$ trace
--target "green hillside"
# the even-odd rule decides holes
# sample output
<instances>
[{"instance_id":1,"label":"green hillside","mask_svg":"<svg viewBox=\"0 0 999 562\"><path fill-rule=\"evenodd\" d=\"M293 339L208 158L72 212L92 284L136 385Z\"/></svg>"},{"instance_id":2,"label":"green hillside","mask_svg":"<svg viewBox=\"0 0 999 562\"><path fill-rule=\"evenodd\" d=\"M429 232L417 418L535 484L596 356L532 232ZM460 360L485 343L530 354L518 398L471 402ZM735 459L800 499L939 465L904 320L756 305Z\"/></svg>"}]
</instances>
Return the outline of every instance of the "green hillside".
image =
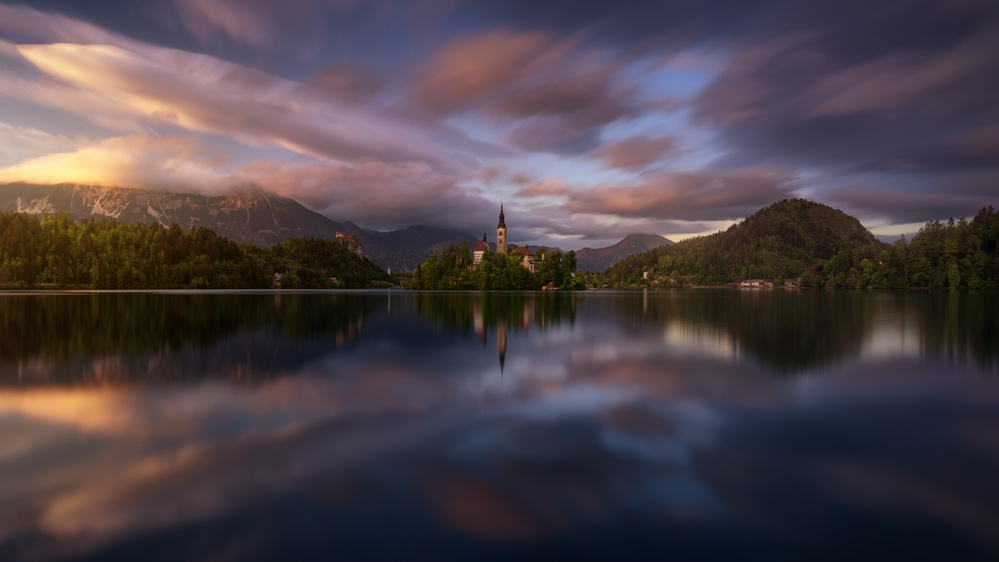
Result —
<instances>
[{"instance_id":1,"label":"green hillside","mask_svg":"<svg viewBox=\"0 0 999 562\"><path fill-rule=\"evenodd\" d=\"M75 221L67 212L41 217L25 213L0 213L0 287L103 289L215 288L222 289L268 288L279 273L281 288L357 288L390 283L389 275L350 248L349 241L298 237L285 240L269 248L236 244L203 227L184 230L175 223L168 228L155 224L120 223L111 219Z\"/></svg>"},{"instance_id":2,"label":"green hillside","mask_svg":"<svg viewBox=\"0 0 999 562\"><path fill-rule=\"evenodd\" d=\"M726 230L631 256L607 270L606 276L612 286L648 286L725 285L748 279L768 279L780 284L786 279L794 279L797 285L843 288L873 287L878 288L924 287L929 288L996 288L999 284L999 253L996 248L999 214L990 207L981 210L972 221L929 222L908 244L904 238L892 245L880 242L855 218L828 206L800 199L781 201L763 209Z\"/></svg>"},{"instance_id":3,"label":"green hillside","mask_svg":"<svg viewBox=\"0 0 999 562\"><path fill-rule=\"evenodd\" d=\"M728 229L710 235L693 238L626 258L607 271L613 280L626 281L642 277L642 272L649 271L651 276L675 280L685 279L699 285L723 285L746 279L777 279L796 278L817 262L829 260L841 251L854 252L864 247L869 257L876 257L885 247L855 218L828 206L800 199L781 201L763 209Z\"/></svg>"}]
</instances>

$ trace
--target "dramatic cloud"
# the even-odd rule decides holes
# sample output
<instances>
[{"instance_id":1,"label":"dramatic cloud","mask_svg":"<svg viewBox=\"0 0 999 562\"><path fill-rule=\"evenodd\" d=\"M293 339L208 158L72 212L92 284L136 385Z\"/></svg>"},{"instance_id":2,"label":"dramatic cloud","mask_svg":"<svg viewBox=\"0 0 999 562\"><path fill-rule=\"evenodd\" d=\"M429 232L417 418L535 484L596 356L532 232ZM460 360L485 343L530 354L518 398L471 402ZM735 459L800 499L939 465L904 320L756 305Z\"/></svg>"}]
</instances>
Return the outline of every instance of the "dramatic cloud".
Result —
<instances>
[{"instance_id":1,"label":"dramatic cloud","mask_svg":"<svg viewBox=\"0 0 999 562\"><path fill-rule=\"evenodd\" d=\"M53 135L35 129L23 127L13 127L0 122L0 168L9 166L54 152L67 152L77 149L81 142L86 143L85 139L74 140L64 135Z\"/></svg>"},{"instance_id":2,"label":"dramatic cloud","mask_svg":"<svg viewBox=\"0 0 999 562\"><path fill-rule=\"evenodd\" d=\"M279 3L253 0L175 0L174 4L179 18L188 31L204 43L216 42L221 35L237 43L263 48L273 48L280 40L278 33L284 24L293 23L303 31L298 37L306 37L317 31L316 27L321 23L316 17L322 3L318 0L283 0Z\"/></svg>"},{"instance_id":3,"label":"dramatic cloud","mask_svg":"<svg viewBox=\"0 0 999 562\"><path fill-rule=\"evenodd\" d=\"M56 13L44 12L16 6L0 5L0 32L13 43L61 43L136 45L141 43L128 39L122 35L83 21Z\"/></svg>"},{"instance_id":4,"label":"dramatic cloud","mask_svg":"<svg viewBox=\"0 0 999 562\"><path fill-rule=\"evenodd\" d=\"M58 79L59 83L19 81L13 84L17 95L96 119L105 126L141 128L145 125L170 125L190 130L226 135L251 145L268 144L315 156L347 161L374 158L390 162L411 160L430 161L442 167L453 165L440 150L407 125L380 117L374 108L345 110L329 99L319 100L294 96L295 85L260 72L205 56L162 49L140 55L117 47L58 44L18 47L21 53L48 75Z\"/></svg>"},{"instance_id":5,"label":"dramatic cloud","mask_svg":"<svg viewBox=\"0 0 999 562\"><path fill-rule=\"evenodd\" d=\"M444 48L429 61L414 84L412 94L417 102L432 111L443 113L456 112L493 95L497 91L546 67L551 58L559 59L563 52L547 53L553 47L549 37L540 33L515 33L510 31L498 30L479 36L457 41Z\"/></svg>"},{"instance_id":6,"label":"dramatic cloud","mask_svg":"<svg viewBox=\"0 0 999 562\"><path fill-rule=\"evenodd\" d=\"M523 219L523 231L546 242L593 237L631 227L649 229L725 224L796 192L878 221L917 222L976 212L964 205L997 204L994 177L999 161L999 4L991 0L890 0L873 4L865 0L713 0L701 3L576 0L545 3L523 0L287 0L157 0L101 6L67 0L0 4L0 161L3 177L86 177L150 187L172 185L206 189L242 181L301 199L310 206L366 226L420 223L464 225L477 234L501 199ZM234 161L220 166L195 153L186 169L175 140L225 148ZM119 144L122 137L146 140L130 148Z\"/></svg>"},{"instance_id":7,"label":"dramatic cloud","mask_svg":"<svg viewBox=\"0 0 999 562\"><path fill-rule=\"evenodd\" d=\"M911 54L891 53L865 63L839 70L824 77L813 85L810 96L822 101L810 109L809 114L816 116L874 112L888 115L922 111L944 117L957 117L967 113L975 113L991 105L974 86L989 89L999 82L988 73L999 61L999 25L981 31L947 51L940 53ZM969 88L955 91L953 87L955 83L966 83Z\"/></svg>"},{"instance_id":8,"label":"dramatic cloud","mask_svg":"<svg viewBox=\"0 0 999 562\"><path fill-rule=\"evenodd\" d=\"M999 87L999 7L993 3L969 2L951 6L939 1L912 4L894 3L867 12L865 17L849 19L846 8L824 7L829 19L823 27L816 19L823 10L792 12L767 34L749 40L747 46L733 55L722 74L694 102L695 115L701 123L717 127L731 153L725 162L731 166L761 162L867 170L938 170L971 165L997 165L999 152L984 150L966 151L967 145L948 145L948 139L959 138L971 129L999 124L999 110L992 101Z\"/></svg>"},{"instance_id":9,"label":"dramatic cloud","mask_svg":"<svg viewBox=\"0 0 999 562\"><path fill-rule=\"evenodd\" d=\"M611 143L598 150L593 156L602 161L608 166L614 168L627 169L642 168L658 161L666 155L673 153L678 149L680 143L677 138L667 137L652 138L645 136L638 136Z\"/></svg>"},{"instance_id":10,"label":"dramatic cloud","mask_svg":"<svg viewBox=\"0 0 999 562\"><path fill-rule=\"evenodd\" d=\"M922 191L864 187L859 185L834 190L823 194L822 199L830 204L853 214L862 220L869 219L882 222L906 224L927 222L927 216L939 220L964 216L970 218L982 207L996 204L996 189L999 173L971 174L939 179L938 184L944 187L944 191Z\"/></svg>"},{"instance_id":11,"label":"dramatic cloud","mask_svg":"<svg viewBox=\"0 0 999 562\"><path fill-rule=\"evenodd\" d=\"M436 113L445 114L477 109L487 116L502 122L519 122L517 126L506 138L511 144L528 151L580 154L596 147L602 127L621 119L638 115L644 108L636 87L622 77L631 60L607 52L582 48L576 39L557 40L540 33L519 33L508 30L496 30L456 41L441 50L424 67L414 84L411 94L415 102Z\"/></svg>"},{"instance_id":12,"label":"dramatic cloud","mask_svg":"<svg viewBox=\"0 0 999 562\"><path fill-rule=\"evenodd\" d=\"M362 48L369 47L372 42L389 41L402 35L434 32L438 21L449 13L457 3L452 0L423 0L417 3L404 0L285 0L278 2L271 0L149 0L166 5L160 10L166 20L175 19L202 47L210 49L233 45L245 48L249 51L277 58L286 54L299 59L314 58L323 54L324 50Z\"/></svg>"},{"instance_id":13,"label":"dramatic cloud","mask_svg":"<svg viewBox=\"0 0 999 562\"><path fill-rule=\"evenodd\" d=\"M793 196L794 189L786 172L774 169L749 168L716 174L660 172L646 176L643 183L633 186L608 186L572 191L565 206L568 212L643 218L682 220L702 220L735 219L747 216L760 208L778 200Z\"/></svg>"},{"instance_id":14,"label":"dramatic cloud","mask_svg":"<svg viewBox=\"0 0 999 562\"><path fill-rule=\"evenodd\" d=\"M550 196L560 196L568 194L569 190L565 187L561 179L554 177L550 177L521 189L514 194L518 197L523 197L528 198Z\"/></svg>"},{"instance_id":15,"label":"dramatic cloud","mask_svg":"<svg viewBox=\"0 0 999 562\"><path fill-rule=\"evenodd\" d=\"M192 137L154 139L138 136L110 139L72 152L50 154L0 169L0 182L13 182L20 181L39 184L71 183L142 188L175 191L221 192L228 187L216 170L226 159L226 154L208 149Z\"/></svg>"},{"instance_id":16,"label":"dramatic cloud","mask_svg":"<svg viewBox=\"0 0 999 562\"><path fill-rule=\"evenodd\" d=\"M436 172L428 165L415 163L390 164L371 161L351 166L320 163L307 165L258 162L237 170L229 177L232 185L254 184L285 196L295 198L318 212L343 220L362 215L366 217L366 226L377 229L398 229L414 224L430 224L477 231L482 223L496 222L491 201L473 194L456 183L456 178Z\"/></svg>"}]
</instances>

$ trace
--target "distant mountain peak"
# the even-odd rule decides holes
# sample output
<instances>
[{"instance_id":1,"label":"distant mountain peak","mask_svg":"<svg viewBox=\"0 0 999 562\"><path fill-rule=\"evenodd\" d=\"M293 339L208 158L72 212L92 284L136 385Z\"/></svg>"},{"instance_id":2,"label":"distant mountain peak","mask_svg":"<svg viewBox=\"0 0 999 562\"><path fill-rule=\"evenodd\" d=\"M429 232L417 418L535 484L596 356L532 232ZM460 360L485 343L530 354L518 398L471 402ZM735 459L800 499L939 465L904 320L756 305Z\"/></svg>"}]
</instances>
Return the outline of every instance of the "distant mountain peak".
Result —
<instances>
[{"instance_id":1,"label":"distant mountain peak","mask_svg":"<svg viewBox=\"0 0 999 562\"><path fill-rule=\"evenodd\" d=\"M596 249L586 247L576 251L577 267L582 270L589 271L602 271L628 256L662 246L674 244L670 240L660 235L644 233L633 233L626 236L617 243L609 247Z\"/></svg>"}]
</instances>

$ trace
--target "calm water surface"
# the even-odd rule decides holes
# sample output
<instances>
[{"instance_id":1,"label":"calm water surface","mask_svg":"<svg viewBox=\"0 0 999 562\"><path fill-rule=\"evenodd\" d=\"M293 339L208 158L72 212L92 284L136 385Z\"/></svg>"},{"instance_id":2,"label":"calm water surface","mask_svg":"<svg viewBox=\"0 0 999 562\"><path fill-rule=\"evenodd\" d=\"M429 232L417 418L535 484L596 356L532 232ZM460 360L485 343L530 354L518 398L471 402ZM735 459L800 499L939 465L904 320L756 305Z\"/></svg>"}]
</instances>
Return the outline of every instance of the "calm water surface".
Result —
<instances>
[{"instance_id":1,"label":"calm water surface","mask_svg":"<svg viewBox=\"0 0 999 562\"><path fill-rule=\"evenodd\" d=\"M159 293L0 295L0 560L688 560L692 559L831 560L983 560L999 558L999 298L993 293L746 292L722 291L498 294L375 292L217 294Z\"/></svg>"}]
</instances>

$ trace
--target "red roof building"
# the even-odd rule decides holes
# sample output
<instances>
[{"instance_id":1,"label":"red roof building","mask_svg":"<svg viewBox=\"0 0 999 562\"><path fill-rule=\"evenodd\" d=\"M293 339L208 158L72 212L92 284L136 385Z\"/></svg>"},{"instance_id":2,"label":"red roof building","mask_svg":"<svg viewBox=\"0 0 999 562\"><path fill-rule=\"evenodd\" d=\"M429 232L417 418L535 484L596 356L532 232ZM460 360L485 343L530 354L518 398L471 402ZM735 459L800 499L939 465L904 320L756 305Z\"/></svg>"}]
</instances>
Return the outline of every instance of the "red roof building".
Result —
<instances>
[{"instance_id":1,"label":"red roof building","mask_svg":"<svg viewBox=\"0 0 999 562\"><path fill-rule=\"evenodd\" d=\"M473 265L477 266L482 260L483 255L489 248L488 244L486 240L486 234L484 234L482 240L479 241L473 250Z\"/></svg>"},{"instance_id":2,"label":"red roof building","mask_svg":"<svg viewBox=\"0 0 999 562\"><path fill-rule=\"evenodd\" d=\"M529 250L529 247L525 246L521 246L514 249L513 253L520 255L522 259L522 265L530 271L535 273L535 254Z\"/></svg>"}]
</instances>

